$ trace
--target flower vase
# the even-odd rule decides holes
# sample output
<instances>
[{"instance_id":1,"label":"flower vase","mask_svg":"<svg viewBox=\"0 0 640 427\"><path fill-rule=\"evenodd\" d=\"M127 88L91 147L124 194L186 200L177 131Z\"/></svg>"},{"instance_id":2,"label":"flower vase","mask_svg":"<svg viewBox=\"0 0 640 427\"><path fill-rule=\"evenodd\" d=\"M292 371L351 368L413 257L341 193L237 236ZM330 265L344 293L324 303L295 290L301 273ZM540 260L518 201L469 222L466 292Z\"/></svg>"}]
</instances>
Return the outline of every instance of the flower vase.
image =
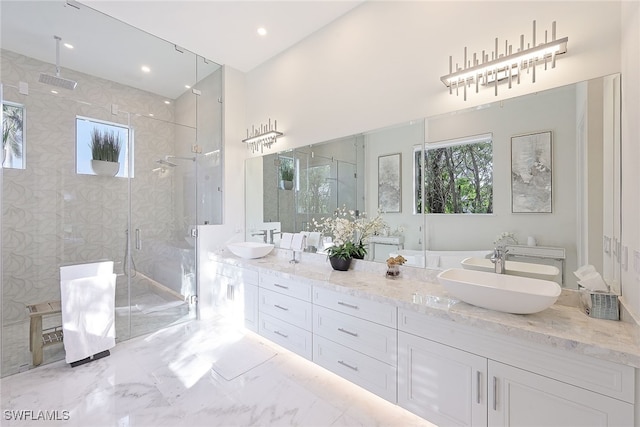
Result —
<instances>
[{"instance_id":1,"label":"flower vase","mask_svg":"<svg viewBox=\"0 0 640 427\"><path fill-rule=\"evenodd\" d=\"M389 278L395 278L399 277L400 273L400 270L399 265L388 265L388 267L386 273L386 277Z\"/></svg>"},{"instance_id":2,"label":"flower vase","mask_svg":"<svg viewBox=\"0 0 640 427\"><path fill-rule=\"evenodd\" d=\"M333 269L339 271L345 271L349 270L350 264L351 264L352 258L345 259L337 257L329 257L330 262Z\"/></svg>"}]
</instances>

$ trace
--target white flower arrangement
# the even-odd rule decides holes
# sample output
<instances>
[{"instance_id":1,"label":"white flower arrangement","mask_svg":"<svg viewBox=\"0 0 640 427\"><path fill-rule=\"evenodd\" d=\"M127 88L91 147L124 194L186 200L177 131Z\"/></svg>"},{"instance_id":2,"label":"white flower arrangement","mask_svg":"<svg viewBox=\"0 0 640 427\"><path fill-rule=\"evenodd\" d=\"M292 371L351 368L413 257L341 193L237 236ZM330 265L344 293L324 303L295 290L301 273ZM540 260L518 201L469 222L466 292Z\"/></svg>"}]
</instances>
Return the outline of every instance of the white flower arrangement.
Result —
<instances>
[{"instance_id":1,"label":"white flower arrangement","mask_svg":"<svg viewBox=\"0 0 640 427\"><path fill-rule=\"evenodd\" d=\"M335 211L334 216L321 218L319 222L312 218L313 225L316 231L319 231L326 235L331 235L335 244L340 245L350 242L358 246L364 245L368 238L379 232L387 226L381 216L380 212L373 218L369 219L365 212L357 216L355 211L346 209L345 205Z\"/></svg>"},{"instance_id":2,"label":"white flower arrangement","mask_svg":"<svg viewBox=\"0 0 640 427\"><path fill-rule=\"evenodd\" d=\"M513 245L518 245L518 241L514 233L510 232L503 232L497 236L493 242L494 246L498 246L503 247L510 244Z\"/></svg>"}]
</instances>

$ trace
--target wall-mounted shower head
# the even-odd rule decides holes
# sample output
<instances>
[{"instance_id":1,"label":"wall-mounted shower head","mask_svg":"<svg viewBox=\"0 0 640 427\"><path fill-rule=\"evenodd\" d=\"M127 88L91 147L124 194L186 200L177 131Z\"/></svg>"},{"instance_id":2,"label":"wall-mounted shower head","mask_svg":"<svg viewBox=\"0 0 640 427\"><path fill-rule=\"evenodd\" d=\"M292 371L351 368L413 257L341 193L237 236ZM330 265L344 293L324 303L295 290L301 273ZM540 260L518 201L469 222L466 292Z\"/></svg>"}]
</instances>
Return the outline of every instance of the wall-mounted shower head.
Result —
<instances>
[{"instance_id":1,"label":"wall-mounted shower head","mask_svg":"<svg viewBox=\"0 0 640 427\"><path fill-rule=\"evenodd\" d=\"M180 160L185 160L194 161L197 159L194 157L183 157L171 155L167 155L166 157L165 155L165 160L173 159Z\"/></svg>"},{"instance_id":2,"label":"wall-mounted shower head","mask_svg":"<svg viewBox=\"0 0 640 427\"><path fill-rule=\"evenodd\" d=\"M174 167L178 166L178 165L169 161L165 159L160 159L155 162L163 166L167 166Z\"/></svg>"},{"instance_id":3,"label":"wall-mounted shower head","mask_svg":"<svg viewBox=\"0 0 640 427\"><path fill-rule=\"evenodd\" d=\"M44 73L40 73L39 82L46 84L55 86L71 90L75 89L77 85L77 82L69 79L62 78L60 75L60 68L59 64L60 52L60 46L61 38L54 35L54 39L56 40L56 71L55 75Z\"/></svg>"}]
</instances>

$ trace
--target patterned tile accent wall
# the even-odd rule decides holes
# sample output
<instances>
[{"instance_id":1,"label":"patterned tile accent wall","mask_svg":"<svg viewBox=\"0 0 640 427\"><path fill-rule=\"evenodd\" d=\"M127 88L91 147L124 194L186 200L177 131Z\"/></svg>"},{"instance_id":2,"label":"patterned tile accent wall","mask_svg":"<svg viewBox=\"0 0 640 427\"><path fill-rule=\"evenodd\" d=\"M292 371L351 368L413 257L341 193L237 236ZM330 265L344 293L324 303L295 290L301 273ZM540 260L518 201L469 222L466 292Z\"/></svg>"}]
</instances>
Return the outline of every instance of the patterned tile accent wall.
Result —
<instances>
[{"instance_id":1,"label":"patterned tile accent wall","mask_svg":"<svg viewBox=\"0 0 640 427\"><path fill-rule=\"evenodd\" d=\"M26 320L25 305L59 298L59 266L104 259L115 260L117 273L121 274L128 226L129 192L128 179L75 174L75 117L79 115L124 124L130 121L135 133L135 176L132 180L132 229L140 228L145 238L144 250L133 253L138 270L151 278L159 261L174 259L182 249L171 244L180 221L176 220L175 182L179 181L177 171L151 171L159 166L155 161L174 152L176 128L188 129L189 125L174 125L174 106L164 104L164 97L70 70L62 69L63 77L79 81L75 92L57 88L59 95L52 94L49 87L38 82L39 72L51 72L52 65L8 51L1 50L1 73L5 99L26 105L26 170L3 169L3 202L2 222L3 268L2 277L3 325ZM16 88L20 81L29 83L29 95L21 95ZM118 104L119 114L112 115L111 104ZM154 119L148 116L149 111L154 113ZM127 280L121 275L118 282Z\"/></svg>"}]
</instances>

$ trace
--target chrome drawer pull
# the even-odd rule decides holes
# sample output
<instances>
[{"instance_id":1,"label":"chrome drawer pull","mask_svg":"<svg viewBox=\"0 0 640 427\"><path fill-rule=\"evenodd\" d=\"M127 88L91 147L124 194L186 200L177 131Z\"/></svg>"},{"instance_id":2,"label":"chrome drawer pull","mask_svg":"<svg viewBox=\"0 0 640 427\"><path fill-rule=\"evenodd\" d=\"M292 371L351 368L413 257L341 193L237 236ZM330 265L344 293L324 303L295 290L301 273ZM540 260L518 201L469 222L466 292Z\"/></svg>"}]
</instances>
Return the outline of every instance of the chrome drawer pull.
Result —
<instances>
[{"instance_id":1,"label":"chrome drawer pull","mask_svg":"<svg viewBox=\"0 0 640 427\"><path fill-rule=\"evenodd\" d=\"M355 309L359 309L360 308L356 305L354 305L340 301L338 301L338 304L341 305L351 308Z\"/></svg>"},{"instance_id":2,"label":"chrome drawer pull","mask_svg":"<svg viewBox=\"0 0 640 427\"><path fill-rule=\"evenodd\" d=\"M281 285L277 283L274 283L273 286L278 287L283 289L287 289L288 291L289 287L287 286Z\"/></svg>"},{"instance_id":3,"label":"chrome drawer pull","mask_svg":"<svg viewBox=\"0 0 640 427\"><path fill-rule=\"evenodd\" d=\"M354 332L349 331L342 328L338 328L338 331L348 334L355 337L358 337L358 334Z\"/></svg>"},{"instance_id":4,"label":"chrome drawer pull","mask_svg":"<svg viewBox=\"0 0 640 427\"><path fill-rule=\"evenodd\" d=\"M288 338L288 335L282 333L278 331L274 331L274 334L276 334L282 337L287 338Z\"/></svg>"},{"instance_id":5,"label":"chrome drawer pull","mask_svg":"<svg viewBox=\"0 0 640 427\"><path fill-rule=\"evenodd\" d=\"M497 379L494 375L493 380L493 409L494 411L497 410Z\"/></svg>"},{"instance_id":6,"label":"chrome drawer pull","mask_svg":"<svg viewBox=\"0 0 640 427\"><path fill-rule=\"evenodd\" d=\"M477 371L477 398L476 400L479 405L481 401L481 372L479 371Z\"/></svg>"},{"instance_id":7,"label":"chrome drawer pull","mask_svg":"<svg viewBox=\"0 0 640 427\"><path fill-rule=\"evenodd\" d=\"M343 361L339 360L338 363L342 365L355 371L358 371L358 368L350 365L346 363Z\"/></svg>"},{"instance_id":8,"label":"chrome drawer pull","mask_svg":"<svg viewBox=\"0 0 640 427\"><path fill-rule=\"evenodd\" d=\"M288 308L280 306L281 305L275 304L274 303L274 307L275 307L281 310L288 311Z\"/></svg>"}]
</instances>

